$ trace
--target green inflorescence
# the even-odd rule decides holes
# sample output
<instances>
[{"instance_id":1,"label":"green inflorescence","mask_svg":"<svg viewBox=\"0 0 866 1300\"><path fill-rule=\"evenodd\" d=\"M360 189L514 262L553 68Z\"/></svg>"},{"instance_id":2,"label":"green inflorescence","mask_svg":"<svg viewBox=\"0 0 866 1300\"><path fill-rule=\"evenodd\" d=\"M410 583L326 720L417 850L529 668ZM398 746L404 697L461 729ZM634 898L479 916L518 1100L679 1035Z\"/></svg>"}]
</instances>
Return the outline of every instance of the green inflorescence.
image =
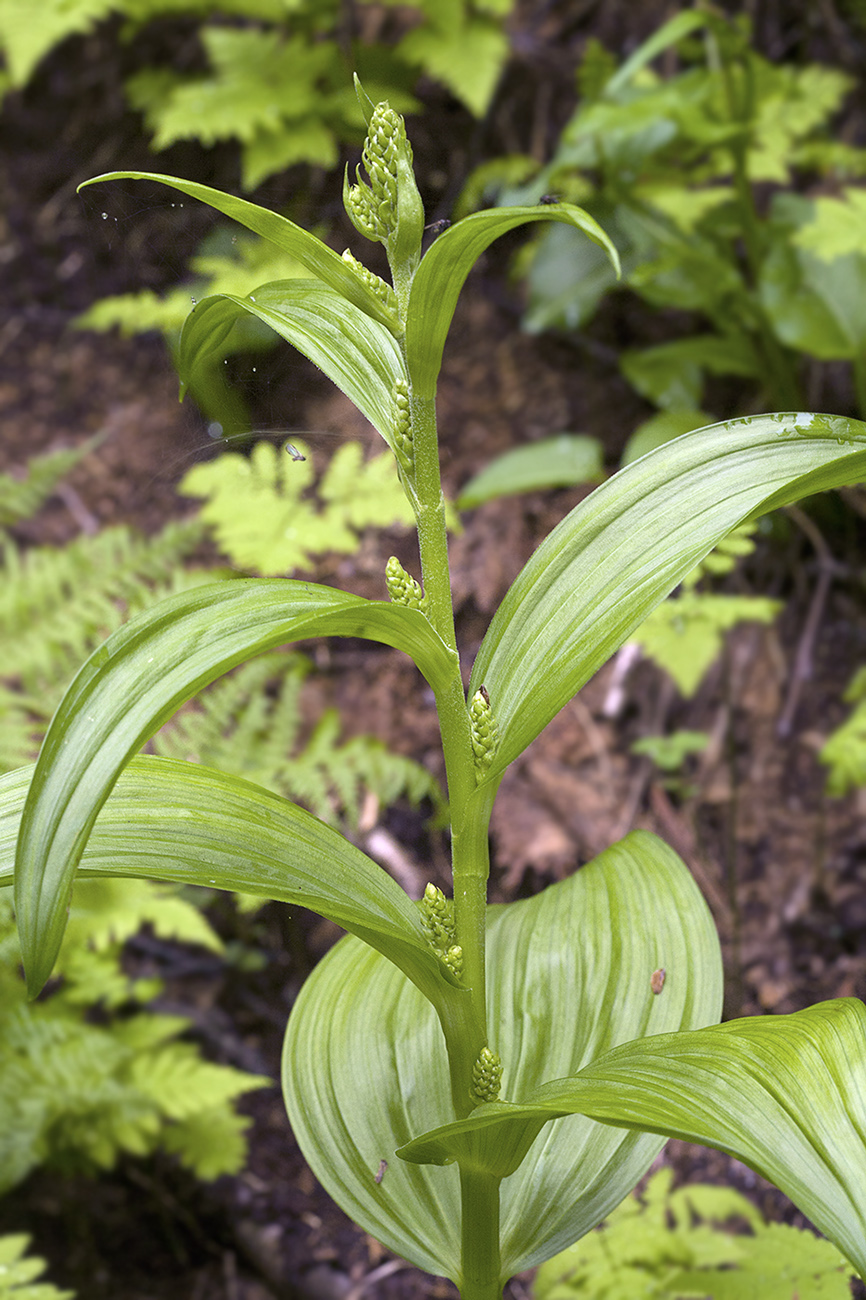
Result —
<instances>
[{"instance_id":1,"label":"green inflorescence","mask_svg":"<svg viewBox=\"0 0 866 1300\"><path fill-rule=\"evenodd\" d=\"M476 767L476 778L480 782L486 774L492 762L498 747L498 727L490 706L489 696L483 685L474 695L469 706L471 741Z\"/></svg>"},{"instance_id":2,"label":"green inflorescence","mask_svg":"<svg viewBox=\"0 0 866 1300\"><path fill-rule=\"evenodd\" d=\"M496 1101L499 1097L503 1069L501 1059L498 1055L485 1046L481 1050L473 1067L472 1078L472 1092L473 1098L478 1105L488 1102Z\"/></svg>"},{"instance_id":3,"label":"green inflorescence","mask_svg":"<svg viewBox=\"0 0 866 1300\"><path fill-rule=\"evenodd\" d=\"M399 560L392 555L386 563L386 584L390 598L394 603L404 605L424 612L426 605L426 598L420 585L413 577L404 570Z\"/></svg>"}]
</instances>

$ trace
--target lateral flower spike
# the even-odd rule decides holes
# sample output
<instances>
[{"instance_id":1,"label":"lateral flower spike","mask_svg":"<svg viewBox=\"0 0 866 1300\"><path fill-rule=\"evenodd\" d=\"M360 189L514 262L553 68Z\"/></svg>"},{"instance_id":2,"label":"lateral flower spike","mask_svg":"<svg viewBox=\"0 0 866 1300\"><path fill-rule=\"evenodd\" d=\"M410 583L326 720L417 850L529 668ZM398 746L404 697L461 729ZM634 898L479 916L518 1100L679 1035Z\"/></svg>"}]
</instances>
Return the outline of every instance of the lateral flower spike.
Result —
<instances>
[{"instance_id":1,"label":"lateral flower spike","mask_svg":"<svg viewBox=\"0 0 866 1300\"><path fill-rule=\"evenodd\" d=\"M393 288L383 279L368 268L352 254L347 248L342 254L342 260L347 263L366 286L372 290L386 308L393 314L395 323L399 323L397 298Z\"/></svg>"},{"instance_id":2,"label":"lateral flower spike","mask_svg":"<svg viewBox=\"0 0 866 1300\"><path fill-rule=\"evenodd\" d=\"M477 782L481 781L488 771L497 750L499 740L497 723L490 706L490 700L486 690L482 685L473 697L469 709L471 743L475 760Z\"/></svg>"},{"instance_id":3,"label":"lateral flower spike","mask_svg":"<svg viewBox=\"0 0 866 1300\"><path fill-rule=\"evenodd\" d=\"M400 458L405 464L405 468L411 469L414 459L414 455L408 386L405 380L397 380L394 386L393 398L394 406L394 446Z\"/></svg>"},{"instance_id":4,"label":"lateral flower spike","mask_svg":"<svg viewBox=\"0 0 866 1300\"><path fill-rule=\"evenodd\" d=\"M472 1086L472 1100L478 1105L498 1100L502 1076L502 1063L498 1054L492 1052L488 1047L483 1047L473 1067Z\"/></svg>"},{"instance_id":5,"label":"lateral flower spike","mask_svg":"<svg viewBox=\"0 0 866 1300\"><path fill-rule=\"evenodd\" d=\"M363 147L362 158L370 183L366 184L361 178L360 166L356 170L356 185L350 185L347 171L344 178L344 203L350 219L361 234L385 245L392 265L399 264L413 269L419 259L424 223L424 210L414 177L412 149L407 137L403 118L384 101L376 105L369 118L368 133Z\"/></svg>"},{"instance_id":6,"label":"lateral flower spike","mask_svg":"<svg viewBox=\"0 0 866 1300\"><path fill-rule=\"evenodd\" d=\"M426 608L426 598L420 585L413 577L404 570L399 560L392 555L387 562L385 571L387 591L392 602L410 607L425 612Z\"/></svg>"}]
</instances>

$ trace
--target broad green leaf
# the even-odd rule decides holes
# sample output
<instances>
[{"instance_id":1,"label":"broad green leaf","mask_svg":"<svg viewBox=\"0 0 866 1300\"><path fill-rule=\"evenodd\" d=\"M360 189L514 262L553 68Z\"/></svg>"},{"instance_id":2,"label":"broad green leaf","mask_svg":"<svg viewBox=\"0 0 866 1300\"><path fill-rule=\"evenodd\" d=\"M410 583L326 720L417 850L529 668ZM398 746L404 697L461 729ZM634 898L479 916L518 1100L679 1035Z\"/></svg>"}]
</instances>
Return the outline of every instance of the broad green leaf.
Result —
<instances>
[{"instance_id":1,"label":"broad green leaf","mask_svg":"<svg viewBox=\"0 0 866 1300\"><path fill-rule=\"evenodd\" d=\"M510 1118L481 1106L462 1125L461 1141L472 1127L521 1125L543 1114L584 1113L603 1123L664 1134L729 1152L777 1185L850 1260L862 1277L866 1273L866 1008L858 999L836 999L790 1015L751 1017L694 1031L660 1035L625 1044L584 1068L576 1077L546 1083L514 1108ZM456 1140L450 1131L440 1141L440 1155L455 1148Z\"/></svg>"},{"instance_id":2,"label":"broad green leaf","mask_svg":"<svg viewBox=\"0 0 866 1300\"><path fill-rule=\"evenodd\" d=\"M115 180L143 180L163 184L207 204L288 252L316 276L364 313L390 329L396 328L398 323L392 313L341 257L316 236L276 213L245 200L197 183L162 174L133 171L116 171L90 179L80 187Z\"/></svg>"},{"instance_id":3,"label":"broad green leaf","mask_svg":"<svg viewBox=\"0 0 866 1300\"><path fill-rule=\"evenodd\" d=\"M247 314L261 320L305 355L342 389L390 445L394 421L393 396L395 383L406 375L398 347L390 332L338 292L314 280L294 279L259 286L247 298L223 293L203 300L190 311L181 334L178 365L185 382L194 382L196 368L223 358L227 339L238 320Z\"/></svg>"},{"instance_id":4,"label":"broad green leaf","mask_svg":"<svg viewBox=\"0 0 866 1300\"><path fill-rule=\"evenodd\" d=\"M636 832L572 876L534 898L488 911L488 1019L492 1045L504 1063L503 1096L522 1096L549 1078L571 1073L625 1039L715 1022L721 1009L721 962L713 922L688 870L670 849L648 833ZM332 950L307 981L290 1018L284 1051L283 1082L291 1122L305 1155L325 1188L362 1227L418 1266L456 1279L460 1266L460 1212L458 1171L394 1161L394 1151L426 1127L448 1124L453 1118L445 1052L435 1016L414 988L378 956L349 939ZM541 1261L591 1229L628 1193L658 1153L659 1141L569 1118L530 1142L547 1117L532 1117L517 1142L530 1150L521 1167L501 1184L503 1269L505 1277ZM661 994L652 993L652 974L664 966L668 973ZM381 1182L374 1181L382 1159L389 1163ZM501 1150L486 1151L492 1160L501 1161Z\"/></svg>"},{"instance_id":5,"label":"broad green leaf","mask_svg":"<svg viewBox=\"0 0 866 1300\"><path fill-rule=\"evenodd\" d=\"M332 828L285 799L247 781L195 763L139 755L130 762L105 802L80 859L80 876L133 876L232 890L309 908L337 923L389 957L435 1003L445 996L447 977L424 934L416 907L386 872ZM0 776L0 886L12 883L16 840L34 767Z\"/></svg>"},{"instance_id":6,"label":"broad green leaf","mask_svg":"<svg viewBox=\"0 0 866 1300\"><path fill-rule=\"evenodd\" d=\"M117 630L87 661L67 691L45 738L23 817L16 866L16 909L30 991L36 993L50 974L65 924L65 911L75 869L98 812L127 761L185 701L229 669L265 651L294 640L319 635L360 636L379 640L408 652L428 679L435 679L450 665L450 654L419 611L362 598L308 583L265 579L207 585L168 599Z\"/></svg>"},{"instance_id":7,"label":"broad green leaf","mask_svg":"<svg viewBox=\"0 0 866 1300\"><path fill-rule=\"evenodd\" d=\"M628 439L621 457L621 466L626 465L676 437L706 425L709 417L702 411L689 409L659 411L637 427Z\"/></svg>"},{"instance_id":8,"label":"broad green leaf","mask_svg":"<svg viewBox=\"0 0 866 1300\"><path fill-rule=\"evenodd\" d=\"M617 273L620 265L616 248L597 222L584 210L569 202L495 209L473 213L451 227L438 237L424 256L412 282L406 325L406 344L407 362L418 396L426 401L434 396L445 342L460 292L468 274L477 259L495 239L520 225L541 221L558 221L577 228L604 249Z\"/></svg>"},{"instance_id":9,"label":"broad green leaf","mask_svg":"<svg viewBox=\"0 0 866 1300\"><path fill-rule=\"evenodd\" d=\"M466 484L456 502L458 509L468 509L498 497L536 490L599 482L604 476L602 448L598 440L585 435L564 433L516 448L499 456Z\"/></svg>"},{"instance_id":10,"label":"broad green leaf","mask_svg":"<svg viewBox=\"0 0 866 1300\"><path fill-rule=\"evenodd\" d=\"M866 473L866 426L858 421L826 415L780 414L733 420L682 435L622 469L577 506L542 543L508 591L484 639L473 670L470 693L485 685L499 726L500 745L486 779L494 780L687 574L729 532L742 521L818 491L861 480Z\"/></svg>"}]
</instances>

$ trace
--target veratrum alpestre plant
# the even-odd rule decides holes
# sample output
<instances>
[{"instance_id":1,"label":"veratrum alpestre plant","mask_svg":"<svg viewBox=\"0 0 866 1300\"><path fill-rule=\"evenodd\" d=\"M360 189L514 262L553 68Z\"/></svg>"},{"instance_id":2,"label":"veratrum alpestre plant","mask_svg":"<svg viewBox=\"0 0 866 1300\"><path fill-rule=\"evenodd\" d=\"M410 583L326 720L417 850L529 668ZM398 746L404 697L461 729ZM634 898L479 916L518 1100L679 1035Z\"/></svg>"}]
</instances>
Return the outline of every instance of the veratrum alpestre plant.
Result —
<instances>
[{"instance_id":1,"label":"veratrum alpestre plant","mask_svg":"<svg viewBox=\"0 0 866 1300\"><path fill-rule=\"evenodd\" d=\"M315 969L292 1012L285 1042L283 1080L288 1111L300 1144L321 1182L362 1227L421 1268L453 1278L465 1300L495 1300L509 1276L552 1255L587 1232L627 1195L671 1133L731 1151L779 1184L866 1276L866 1009L854 999L826 1002L800 1013L721 1024L720 948L706 907L684 863L655 836L637 831L534 899L487 909L488 821L505 769L703 555L739 522L810 493L861 478L866 470L866 425L833 417L797 413L756 417L686 434L624 468L575 508L540 546L506 595L481 645L466 696L454 628L435 416L436 379L457 296L472 264L493 239L521 223L552 219L575 226L617 260L607 236L584 211L567 203L478 212L448 228L421 257L424 217L402 119L381 103L370 114L364 161L369 181L346 182L346 206L359 232L385 244L392 285L275 214L185 180L152 177L208 203L291 252L318 278L263 285L247 297L226 295L199 302L184 327L180 357L188 377L246 312L261 319L320 366L372 421L392 450L417 521L423 584L388 564L389 601L372 601L310 583L273 579L222 583L174 596L114 633L82 668L57 712L29 784L20 772L3 787L2 876L9 881L18 822L15 899L30 990L35 995L52 971L75 871L149 876L238 889L312 908L351 931ZM365 854L298 807L242 780L196 765L135 755L162 723L205 683L264 650L320 635L363 636L408 652L433 690L440 720L452 818L453 901L431 885L418 906Z\"/></svg>"}]
</instances>

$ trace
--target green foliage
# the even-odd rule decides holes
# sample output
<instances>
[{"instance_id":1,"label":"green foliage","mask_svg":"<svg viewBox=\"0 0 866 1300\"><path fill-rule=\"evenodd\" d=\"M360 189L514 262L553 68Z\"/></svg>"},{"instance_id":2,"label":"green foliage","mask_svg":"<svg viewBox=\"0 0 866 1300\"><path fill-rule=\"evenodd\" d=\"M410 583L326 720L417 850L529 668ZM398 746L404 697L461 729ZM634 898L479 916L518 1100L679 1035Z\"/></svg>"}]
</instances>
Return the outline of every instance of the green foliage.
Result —
<instances>
[{"instance_id":1,"label":"green foliage","mask_svg":"<svg viewBox=\"0 0 866 1300\"><path fill-rule=\"evenodd\" d=\"M35 996L50 976L66 930L66 904L77 873L126 874L240 890L312 908L351 932L316 967L293 1008L283 1051L283 1090L293 1129L315 1173L359 1224L403 1257L456 1282L465 1300L494 1300L511 1275L542 1262L591 1231L647 1172L667 1135L720 1147L774 1179L866 1277L866 1087L866 1009L858 999L838 999L789 1015L720 1022L723 986L720 949L710 913L686 865L655 836L635 831L563 881L509 906L487 909L489 827L494 798L508 767L672 590L739 524L811 493L860 479L866 469L866 424L808 413L748 417L673 437L596 487L538 546L506 594L478 648L467 688L456 636L435 413L436 381L459 292L474 262L496 238L521 224L548 221L575 228L618 266L616 250L596 220L567 200L474 213L441 233L422 256L423 220L404 125L386 104L369 105L369 129L356 184L345 181L346 212L361 235L385 244L393 281L388 287L283 217L192 182L159 176L293 253L317 278L259 286L254 293L205 299L184 324L179 353L184 372L195 374L245 314L265 322L338 383L391 447L417 525L422 582L413 586L392 559L378 601L292 578L226 582L176 594L113 633L84 666L63 698L34 767L0 779L0 882L12 876L28 987ZM437 706L449 792L454 911L434 888L420 909L392 877L332 828L257 784L201 765L139 754L142 745L207 684L262 654L310 636L363 636L409 653ZM710 21L704 11L686 10L611 78L598 56L586 81L602 96L640 71L666 45ZM727 568L746 542L741 538L711 564ZM798 120L785 100L778 137ZM649 135L668 128L653 115L643 123ZM813 97L825 104L831 92L816 80Z\"/></svg>"},{"instance_id":2,"label":"green foliage","mask_svg":"<svg viewBox=\"0 0 866 1300\"><path fill-rule=\"evenodd\" d=\"M680 594L659 605L633 636L644 652L671 676L680 692L688 698L695 694L705 674L720 652L726 632L743 622L772 623L782 606L780 601L758 596L722 594L696 588L703 578L724 576L732 571L740 560L754 550L753 536L757 525L748 521L735 529L717 545L684 580Z\"/></svg>"},{"instance_id":3,"label":"green foliage","mask_svg":"<svg viewBox=\"0 0 866 1300\"><path fill-rule=\"evenodd\" d=\"M97 440L91 439L77 448L67 449L46 453L29 459L24 475L20 477L7 473L0 474L0 538L4 530L21 521L32 517L54 491L58 484L80 460L92 450Z\"/></svg>"},{"instance_id":4,"label":"green foliage","mask_svg":"<svg viewBox=\"0 0 866 1300\"><path fill-rule=\"evenodd\" d=\"M632 744L631 751L637 755L649 757L660 770L666 773L676 773L690 756L703 752L709 742L709 735L703 731L679 730L667 735L654 735L642 737Z\"/></svg>"},{"instance_id":5,"label":"green foliage","mask_svg":"<svg viewBox=\"0 0 866 1300\"><path fill-rule=\"evenodd\" d=\"M298 568L313 568L316 558L327 553L351 554L359 548L361 531L374 525L406 528L413 517L398 482L391 456L386 452L364 462L360 443L344 443L333 456L317 488L318 503L310 493L316 476L306 443L296 439L294 455L264 440L256 444L249 458L229 453L191 469L178 488L185 495L206 498L198 516L213 529L217 543L236 565L267 575L287 574Z\"/></svg>"},{"instance_id":6,"label":"green foliage","mask_svg":"<svg viewBox=\"0 0 866 1300\"><path fill-rule=\"evenodd\" d=\"M160 992L159 980L130 978L121 967L122 942L147 922L161 938L193 942L219 952L221 944L198 909L174 890L145 881L96 880L78 883L70 914L70 925L57 968L64 982L50 997L35 1004L27 1001L11 904L0 899L0 1190L7 1193L39 1165L67 1174L112 1168L122 1152L143 1157L161 1147L172 1152L199 1177L210 1178L238 1170L245 1160L247 1119L235 1113L231 1103L239 1096L270 1081L232 1068L206 1063L193 1044L179 1040L189 1024L184 1018L147 1012L141 1006Z\"/></svg>"},{"instance_id":7,"label":"green foliage","mask_svg":"<svg viewBox=\"0 0 866 1300\"><path fill-rule=\"evenodd\" d=\"M458 509L469 509L493 498L541 489L597 483L604 477L602 450L598 440L584 435L563 433L509 451L494 460L465 485L457 501Z\"/></svg>"},{"instance_id":8,"label":"green foliage","mask_svg":"<svg viewBox=\"0 0 866 1300\"><path fill-rule=\"evenodd\" d=\"M154 19L201 19L198 33L207 66L203 72L179 73L169 65L148 66L131 76L125 85L130 106L143 113L155 151L183 139L196 139L206 146L233 139L241 146L243 188L252 190L268 177L298 163L331 169L337 164L341 145L359 139L364 121L348 83L353 67L359 67L371 92L405 113L419 107L409 91L420 74L441 82L479 118L487 111L509 51L503 24L512 9L512 0L411 0L404 6L416 20L394 46L352 36L350 57L345 47L345 17L340 0L43 0L37 23L25 0L0 0L0 47L5 52L7 71L1 89L25 86L41 60L70 35L87 33L109 18L120 16L122 40L133 43Z\"/></svg>"},{"instance_id":9,"label":"green foliage","mask_svg":"<svg viewBox=\"0 0 866 1300\"><path fill-rule=\"evenodd\" d=\"M701 1183L671 1191L672 1171L662 1168L649 1181L642 1194L624 1201L599 1230L541 1266L535 1281L534 1300L632 1300L638 1296L662 1300L738 1300L749 1295L765 1300L845 1300L849 1296L848 1267L834 1246L810 1233L779 1224L767 1224L749 1201L735 1191ZM741 1231L743 1223L750 1228L748 1236ZM730 1222L737 1231L724 1228Z\"/></svg>"},{"instance_id":10,"label":"green foliage","mask_svg":"<svg viewBox=\"0 0 866 1300\"><path fill-rule=\"evenodd\" d=\"M819 760L828 768L826 790L831 796L842 797L852 790L866 785L866 667L857 671L845 692L844 699L854 706L847 720L831 734L820 751Z\"/></svg>"},{"instance_id":11,"label":"green foliage","mask_svg":"<svg viewBox=\"0 0 866 1300\"><path fill-rule=\"evenodd\" d=\"M36 1281L45 1270L44 1260L26 1254L31 1239L25 1234L8 1234L0 1236L0 1300L74 1300L75 1292L62 1291L49 1283Z\"/></svg>"},{"instance_id":12,"label":"green foliage","mask_svg":"<svg viewBox=\"0 0 866 1300\"><path fill-rule=\"evenodd\" d=\"M799 409L799 355L854 361L860 406L866 411L866 386L860 364L866 332L866 253L857 220L863 206L863 191L849 185L840 197L801 198L791 190L806 183L829 186L866 173L866 150L833 141L832 122L854 83L845 73L820 65L795 66L770 62L751 48L744 19L729 22L708 8L683 12L667 23L620 67L596 42L589 45L577 79L583 98L562 133L554 158L531 179L514 184L515 161L504 160L499 186L501 203L522 203L549 190L583 204L608 228L623 256L623 285L653 306L701 313L710 330L622 356L622 371L642 394L664 409L700 408L707 375L733 375L761 386L770 409ZM530 286L526 323L532 330L583 328L617 282L604 258L564 227L555 227L541 234L519 264ZM651 69L660 54L668 59L663 76Z\"/></svg>"},{"instance_id":13,"label":"green foliage","mask_svg":"<svg viewBox=\"0 0 866 1300\"><path fill-rule=\"evenodd\" d=\"M83 535L61 548L39 547L24 551L8 540L0 553L0 672L0 770L10 770L33 757L71 674L111 629L119 627L130 615L151 606L170 593L216 578L216 572L183 568L182 563L200 543L204 530L197 520L171 524L153 538L141 537L125 526L112 527L92 536ZM28 511L35 499L28 494Z\"/></svg>"},{"instance_id":14,"label":"green foliage","mask_svg":"<svg viewBox=\"0 0 866 1300\"><path fill-rule=\"evenodd\" d=\"M154 739L155 752L165 756L195 761L235 773L270 790L300 801L323 820L334 823L344 816L352 827L358 824L366 791L373 793L383 807L405 796L414 806L429 797L441 816L445 804L437 782L420 764L389 751L383 743L370 736L359 736L340 742L340 719L336 710L326 709L302 744L304 726L300 697L303 683L312 666L303 655L271 655L248 664L200 696L197 710L184 712Z\"/></svg>"}]
</instances>

